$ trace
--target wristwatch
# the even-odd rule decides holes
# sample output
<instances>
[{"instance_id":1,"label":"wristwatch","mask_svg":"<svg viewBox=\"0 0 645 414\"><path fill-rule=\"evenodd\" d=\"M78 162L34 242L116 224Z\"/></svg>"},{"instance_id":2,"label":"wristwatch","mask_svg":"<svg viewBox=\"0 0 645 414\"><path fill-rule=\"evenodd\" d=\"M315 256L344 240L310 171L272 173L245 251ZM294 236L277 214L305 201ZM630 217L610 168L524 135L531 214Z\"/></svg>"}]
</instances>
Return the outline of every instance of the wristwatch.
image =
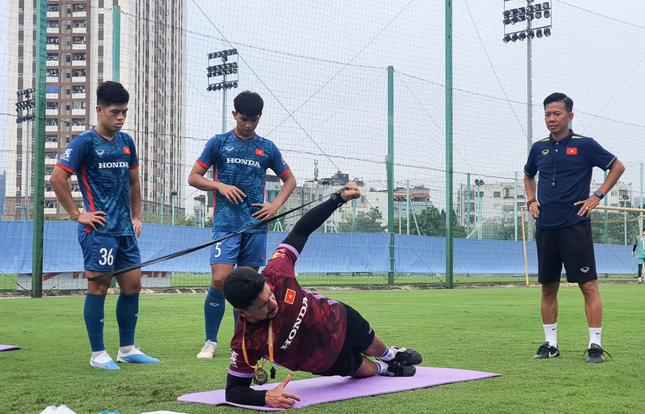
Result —
<instances>
[{"instance_id":1,"label":"wristwatch","mask_svg":"<svg viewBox=\"0 0 645 414\"><path fill-rule=\"evenodd\" d=\"M604 198L605 194L604 194L599 190L598 190L594 192L594 195L600 199L601 201Z\"/></svg>"}]
</instances>

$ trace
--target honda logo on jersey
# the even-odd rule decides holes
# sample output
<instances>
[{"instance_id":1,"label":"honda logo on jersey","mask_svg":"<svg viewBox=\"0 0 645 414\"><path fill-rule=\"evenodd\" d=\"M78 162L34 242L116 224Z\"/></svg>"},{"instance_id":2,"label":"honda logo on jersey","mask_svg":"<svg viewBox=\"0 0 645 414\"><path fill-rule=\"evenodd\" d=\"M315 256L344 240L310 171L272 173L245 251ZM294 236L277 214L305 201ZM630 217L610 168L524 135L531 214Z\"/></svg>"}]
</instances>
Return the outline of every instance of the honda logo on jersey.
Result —
<instances>
[{"instance_id":1,"label":"honda logo on jersey","mask_svg":"<svg viewBox=\"0 0 645 414\"><path fill-rule=\"evenodd\" d=\"M130 149L129 147L123 147L123 150L124 154L131 154Z\"/></svg>"}]
</instances>

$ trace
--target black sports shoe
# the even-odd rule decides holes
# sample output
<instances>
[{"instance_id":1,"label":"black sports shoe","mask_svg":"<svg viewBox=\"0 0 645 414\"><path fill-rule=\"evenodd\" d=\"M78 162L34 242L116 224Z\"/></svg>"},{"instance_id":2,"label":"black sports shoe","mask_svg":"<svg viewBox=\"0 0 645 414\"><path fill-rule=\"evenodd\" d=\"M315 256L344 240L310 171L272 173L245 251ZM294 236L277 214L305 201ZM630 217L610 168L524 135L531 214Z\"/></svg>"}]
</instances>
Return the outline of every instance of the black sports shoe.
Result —
<instances>
[{"instance_id":1,"label":"black sports shoe","mask_svg":"<svg viewBox=\"0 0 645 414\"><path fill-rule=\"evenodd\" d=\"M536 354L531 359L543 359L554 358L560 356L558 348L550 345L548 341L540 346Z\"/></svg>"},{"instance_id":2,"label":"black sports shoe","mask_svg":"<svg viewBox=\"0 0 645 414\"><path fill-rule=\"evenodd\" d=\"M394 358L389 361L385 361L388 365L387 376L414 376L416 372L416 368L412 365L420 364L422 361L422 356L416 351L412 349L394 346L390 348L394 353Z\"/></svg>"},{"instance_id":3,"label":"black sports shoe","mask_svg":"<svg viewBox=\"0 0 645 414\"><path fill-rule=\"evenodd\" d=\"M395 355L393 360L386 362L390 365L396 364L397 365L404 365L408 366L420 364L423 360L421 355L416 351L412 349L408 348L393 346L391 348Z\"/></svg>"},{"instance_id":4,"label":"black sports shoe","mask_svg":"<svg viewBox=\"0 0 645 414\"><path fill-rule=\"evenodd\" d=\"M599 344L592 343L590 347L583 355L588 354L587 358L586 358L585 362L590 363L600 363L604 361L603 353L607 353L609 357L613 359L609 353L603 350L603 349Z\"/></svg>"},{"instance_id":5,"label":"black sports shoe","mask_svg":"<svg viewBox=\"0 0 645 414\"><path fill-rule=\"evenodd\" d=\"M389 365L386 376L399 377L407 377L414 376L416 372L416 368L411 365L401 365L393 364Z\"/></svg>"}]
</instances>

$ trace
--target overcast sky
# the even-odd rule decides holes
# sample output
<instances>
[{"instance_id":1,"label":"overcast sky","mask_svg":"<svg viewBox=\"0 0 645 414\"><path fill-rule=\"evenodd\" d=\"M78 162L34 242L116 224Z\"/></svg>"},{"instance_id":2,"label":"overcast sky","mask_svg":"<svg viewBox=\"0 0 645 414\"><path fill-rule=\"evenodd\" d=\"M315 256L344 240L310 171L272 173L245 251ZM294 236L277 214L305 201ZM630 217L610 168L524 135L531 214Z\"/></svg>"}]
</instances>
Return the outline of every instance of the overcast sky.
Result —
<instances>
[{"instance_id":1,"label":"overcast sky","mask_svg":"<svg viewBox=\"0 0 645 414\"><path fill-rule=\"evenodd\" d=\"M386 187L385 156L387 152L387 66L394 66L395 183L430 186L432 201L443 207L445 175L444 48L444 1L411 0L327 0L296 2L284 0L222 2L218 1L189 0L187 103L188 116L186 166L188 171L210 136L221 132L222 92L206 92L206 53L236 47L239 52L239 88L229 91L227 112L232 110L232 97L245 88L260 92L265 99L265 110L257 132L276 142L300 182L313 178L314 160L318 161L320 178L340 170L377 188ZM636 192L640 190L640 163L645 161L641 148L645 138L645 52L640 41L644 36L645 5L638 1L567 0L553 2L552 37L533 40L533 140L546 136L540 103L551 91L567 92L575 101L574 131L594 137L628 166L622 181L634 183ZM526 42L503 44L502 1L454 0L453 34L454 140L455 185L465 182L465 172L489 182L506 181L521 173L526 157ZM5 131L7 94L6 81L6 61L7 33L0 33L0 131ZM6 27L7 10L0 8L0 27ZM4 155L4 134L0 132L0 149ZM232 117L227 113L227 129L234 126ZM512 0L506 3L520 6L526 2ZM0 170L5 169L5 160L0 155ZM187 200L198 194L188 190Z\"/></svg>"}]
</instances>

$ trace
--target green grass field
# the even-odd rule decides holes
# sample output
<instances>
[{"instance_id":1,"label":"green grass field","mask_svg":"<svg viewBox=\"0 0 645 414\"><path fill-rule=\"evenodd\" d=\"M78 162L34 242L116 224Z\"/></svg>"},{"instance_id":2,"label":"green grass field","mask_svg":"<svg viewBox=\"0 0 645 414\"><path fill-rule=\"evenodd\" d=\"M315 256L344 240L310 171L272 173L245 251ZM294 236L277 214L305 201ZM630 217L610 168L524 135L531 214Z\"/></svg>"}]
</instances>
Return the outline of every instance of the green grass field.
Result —
<instances>
[{"instance_id":1,"label":"green grass field","mask_svg":"<svg viewBox=\"0 0 645 414\"><path fill-rule=\"evenodd\" d=\"M583 353L589 343L581 293L577 287L562 287L560 293L559 342L561 358L537 361L530 359L544 339L539 311L540 289L519 287L499 288L329 292L327 296L346 302L360 311L388 344L415 348L425 357L422 365L477 370L500 373L501 377L319 405L297 410L303 413L542 413L645 413L644 356L645 286L633 284L601 286L605 310L602 346L614 356L604 364L585 364ZM232 334L232 318L228 312L220 336L220 353L214 360L204 361L194 358L203 343L203 295L142 295L136 345L146 352L161 359L160 365L123 365L120 371L105 371L89 367L90 350L82 315L84 297L54 297L39 299L0 299L0 343L23 346L23 350L0 353L0 413L40 413L47 406L64 404L79 414L113 410L128 414L159 410L169 410L194 414L244 412L238 408L179 403L175 398L186 393L224 388L228 362L228 342ZM106 303L106 347L115 358L118 345L118 335L114 312L117 296L108 296ZM310 374L294 373L293 379L309 378ZM282 379L288 371L278 368L278 378Z\"/></svg>"}]
</instances>

